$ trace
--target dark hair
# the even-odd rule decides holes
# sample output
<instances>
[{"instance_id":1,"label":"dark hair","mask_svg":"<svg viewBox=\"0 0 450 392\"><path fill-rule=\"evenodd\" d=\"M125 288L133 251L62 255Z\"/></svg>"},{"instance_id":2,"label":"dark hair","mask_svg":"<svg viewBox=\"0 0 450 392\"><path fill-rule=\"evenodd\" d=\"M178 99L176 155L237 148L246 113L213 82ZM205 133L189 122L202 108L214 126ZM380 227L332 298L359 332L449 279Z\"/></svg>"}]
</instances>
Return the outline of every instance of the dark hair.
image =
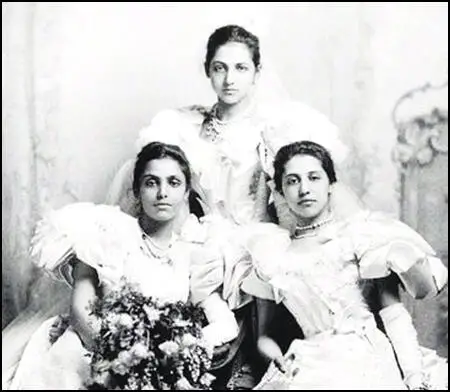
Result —
<instances>
[{"instance_id":1,"label":"dark hair","mask_svg":"<svg viewBox=\"0 0 450 392\"><path fill-rule=\"evenodd\" d=\"M256 68L260 65L260 57L259 38L243 28L237 25L228 25L219 28L212 33L208 40L206 57L204 65L206 74L209 78L209 69L211 62L219 47L229 42L236 42L245 44L252 54L252 59Z\"/></svg>"},{"instance_id":2,"label":"dark hair","mask_svg":"<svg viewBox=\"0 0 450 392\"><path fill-rule=\"evenodd\" d=\"M282 194L282 178L287 162L296 155L309 155L319 160L331 184L337 182L337 179L333 161L329 152L323 146L311 141L302 141L296 142L281 147L277 153L274 160L274 173L275 189Z\"/></svg>"},{"instance_id":3,"label":"dark hair","mask_svg":"<svg viewBox=\"0 0 450 392\"><path fill-rule=\"evenodd\" d=\"M175 145L167 144L160 142L151 142L142 148L137 157L134 169L133 178L133 184L132 184L134 196L139 198L140 188L140 181L148 163L153 160L165 158L170 158L178 162L186 180L187 190L191 190L191 180L192 176L189 162L186 157L185 154L181 148Z\"/></svg>"}]
</instances>

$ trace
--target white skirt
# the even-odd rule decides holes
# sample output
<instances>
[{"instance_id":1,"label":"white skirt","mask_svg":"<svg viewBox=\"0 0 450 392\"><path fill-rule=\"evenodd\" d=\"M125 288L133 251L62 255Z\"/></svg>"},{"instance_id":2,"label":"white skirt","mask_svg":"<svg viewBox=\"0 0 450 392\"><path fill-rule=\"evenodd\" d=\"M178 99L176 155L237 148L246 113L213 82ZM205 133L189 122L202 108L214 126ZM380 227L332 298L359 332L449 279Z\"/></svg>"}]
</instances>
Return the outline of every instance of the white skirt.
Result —
<instances>
[{"instance_id":1,"label":"white skirt","mask_svg":"<svg viewBox=\"0 0 450 392\"><path fill-rule=\"evenodd\" d=\"M304 340L297 339L292 342L285 356L287 367L286 373L281 373L272 363L260 382L254 389L259 390L309 390L313 389L322 390L403 390L407 389L403 381L390 343L380 330L371 330L366 333L359 334L355 333L342 334L322 333L310 339Z\"/></svg>"}]
</instances>

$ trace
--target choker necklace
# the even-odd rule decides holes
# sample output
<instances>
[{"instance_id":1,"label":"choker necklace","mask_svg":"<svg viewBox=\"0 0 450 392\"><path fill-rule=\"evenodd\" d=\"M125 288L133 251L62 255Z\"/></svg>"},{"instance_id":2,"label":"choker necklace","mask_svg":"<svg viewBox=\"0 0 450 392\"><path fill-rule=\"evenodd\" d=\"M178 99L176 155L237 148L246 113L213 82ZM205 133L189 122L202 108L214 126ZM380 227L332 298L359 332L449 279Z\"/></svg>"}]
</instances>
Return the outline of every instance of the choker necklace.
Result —
<instances>
[{"instance_id":1,"label":"choker necklace","mask_svg":"<svg viewBox=\"0 0 450 392\"><path fill-rule=\"evenodd\" d=\"M311 225L302 226L296 225L294 232L292 236L293 238L297 239L309 236L313 236L316 235L315 231L325 225L331 222L334 218L330 217L319 222L311 224Z\"/></svg>"}]
</instances>

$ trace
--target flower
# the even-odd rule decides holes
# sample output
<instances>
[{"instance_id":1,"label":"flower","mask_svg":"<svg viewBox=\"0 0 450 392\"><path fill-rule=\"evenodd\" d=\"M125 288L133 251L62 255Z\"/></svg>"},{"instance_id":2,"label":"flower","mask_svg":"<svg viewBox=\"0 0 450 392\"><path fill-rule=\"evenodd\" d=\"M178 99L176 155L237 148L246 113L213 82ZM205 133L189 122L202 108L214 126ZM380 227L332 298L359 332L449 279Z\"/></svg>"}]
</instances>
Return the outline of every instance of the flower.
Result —
<instances>
[{"instance_id":1,"label":"flower","mask_svg":"<svg viewBox=\"0 0 450 392\"><path fill-rule=\"evenodd\" d=\"M192 334L188 333L187 333L182 336L182 344L185 346L190 346L194 345L198 343L198 339L195 338Z\"/></svg>"},{"instance_id":2,"label":"flower","mask_svg":"<svg viewBox=\"0 0 450 392\"><path fill-rule=\"evenodd\" d=\"M172 356L173 355L177 352L179 348L178 344L172 341L166 341L158 346L160 350L168 356Z\"/></svg>"},{"instance_id":3,"label":"flower","mask_svg":"<svg viewBox=\"0 0 450 392\"><path fill-rule=\"evenodd\" d=\"M192 389L209 390L214 377L207 372L211 365L212 353L204 343L202 329L206 321L204 314L200 307L185 303L162 303L155 299L146 297L136 288L124 282L121 287L108 293L94 304L93 311L101 322L100 332L95 341L91 363L91 376L85 387L90 390L160 390L164 389L175 390L182 386L188 386Z\"/></svg>"},{"instance_id":4,"label":"flower","mask_svg":"<svg viewBox=\"0 0 450 392\"><path fill-rule=\"evenodd\" d=\"M132 348L132 350L131 350L135 358L142 359L146 358L148 357L150 353L148 349L142 342L137 342Z\"/></svg>"},{"instance_id":5,"label":"flower","mask_svg":"<svg viewBox=\"0 0 450 392\"><path fill-rule=\"evenodd\" d=\"M112 371L117 374L121 375L125 375L128 371L128 366L127 368L126 363L122 362L120 359L116 359L112 362L111 367Z\"/></svg>"},{"instance_id":6,"label":"flower","mask_svg":"<svg viewBox=\"0 0 450 392\"><path fill-rule=\"evenodd\" d=\"M155 308L153 308L147 305L144 305L143 308L146 314L149 321L151 322L156 321L158 320L160 316L160 312Z\"/></svg>"},{"instance_id":7,"label":"flower","mask_svg":"<svg viewBox=\"0 0 450 392\"><path fill-rule=\"evenodd\" d=\"M121 327L128 328L132 328L133 326L133 320L131 316L125 313L121 313L123 314L119 314L119 316L116 320L117 324Z\"/></svg>"}]
</instances>

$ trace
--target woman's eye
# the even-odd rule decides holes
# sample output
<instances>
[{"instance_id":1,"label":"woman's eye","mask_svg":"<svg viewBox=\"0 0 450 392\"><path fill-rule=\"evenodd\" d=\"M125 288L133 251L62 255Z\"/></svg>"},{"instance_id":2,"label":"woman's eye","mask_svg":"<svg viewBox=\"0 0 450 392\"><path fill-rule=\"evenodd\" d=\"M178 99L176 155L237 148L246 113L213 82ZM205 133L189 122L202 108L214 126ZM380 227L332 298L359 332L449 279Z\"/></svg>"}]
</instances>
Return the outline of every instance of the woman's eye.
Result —
<instances>
[{"instance_id":1,"label":"woman's eye","mask_svg":"<svg viewBox=\"0 0 450 392\"><path fill-rule=\"evenodd\" d=\"M289 185L294 185L298 183L298 180L295 178L290 178L286 180L286 184Z\"/></svg>"},{"instance_id":2,"label":"woman's eye","mask_svg":"<svg viewBox=\"0 0 450 392\"><path fill-rule=\"evenodd\" d=\"M244 65L237 65L237 67L236 67L238 71L240 71L244 72L248 70L248 67Z\"/></svg>"},{"instance_id":3,"label":"woman's eye","mask_svg":"<svg viewBox=\"0 0 450 392\"><path fill-rule=\"evenodd\" d=\"M157 183L155 180L151 179L144 181L144 185L147 187L154 187L158 184Z\"/></svg>"},{"instance_id":4,"label":"woman's eye","mask_svg":"<svg viewBox=\"0 0 450 392\"><path fill-rule=\"evenodd\" d=\"M173 187L179 187L181 184L181 182L177 180L172 180L171 182L170 180L170 185Z\"/></svg>"},{"instance_id":5,"label":"woman's eye","mask_svg":"<svg viewBox=\"0 0 450 392\"><path fill-rule=\"evenodd\" d=\"M320 180L321 178L320 176L316 175L312 176L310 176L310 180L315 181Z\"/></svg>"},{"instance_id":6,"label":"woman's eye","mask_svg":"<svg viewBox=\"0 0 450 392\"><path fill-rule=\"evenodd\" d=\"M216 64L218 65L214 65L213 70L216 72L223 72L225 69L223 65L222 65Z\"/></svg>"}]
</instances>

